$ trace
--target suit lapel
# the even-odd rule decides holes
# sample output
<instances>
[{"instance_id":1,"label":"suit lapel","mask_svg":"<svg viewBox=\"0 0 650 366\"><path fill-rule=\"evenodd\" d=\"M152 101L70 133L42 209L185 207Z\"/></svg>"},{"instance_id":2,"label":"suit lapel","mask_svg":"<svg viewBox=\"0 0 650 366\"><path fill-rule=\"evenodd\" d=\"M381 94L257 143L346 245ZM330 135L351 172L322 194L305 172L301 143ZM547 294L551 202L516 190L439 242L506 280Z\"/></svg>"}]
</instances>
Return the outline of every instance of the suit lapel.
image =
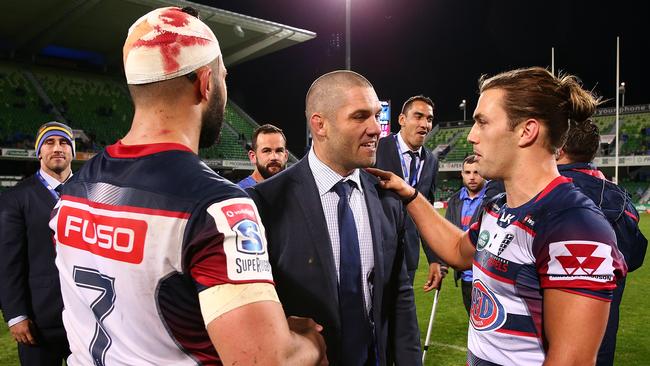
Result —
<instances>
[{"instance_id":1,"label":"suit lapel","mask_svg":"<svg viewBox=\"0 0 650 366\"><path fill-rule=\"evenodd\" d=\"M328 228L318 190L313 175L309 166L307 156L298 163L296 175L292 177L295 184L296 199L301 209L307 231L311 237L310 243L314 245L322 265L324 271L323 276L326 280L331 298L335 300L334 304L338 304L338 284Z\"/></svg>"},{"instance_id":2,"label":"suit lapel","mask_svg":"<svg viewBox=\"0 0 650 366\"><path fill-rule=\"evenodd\" d=\"M403 179L404 179L404 173L402 167L399 150L398 151L397 143L396 134L390 134L390 142L389 147L390 145L389 162L390 170L392 171Z\"/></svg>"},{"instance_id":3,"label":"suit lapel","mask_svg":"<svg viewBox=\"0 0 650 366\"><path fill-rule=\"evenodd\" d=\"M384 276L383 270L384 266L384 258L383 237L381 229L381 221L379 215L384 212L381 203L379 199L375 184L372 179L368 176L366 172L361 171L361 179L365 195L364 193L371 228L373 244L374 260L373 300L373 307L377 316L378 306L381 302L382 292L382 280Z\"/></svg>"},{"instance_id":4,"label":"suit lapel","mask_svg":"<svg viewBox=\"0 0 650 366\"><path fill-rule=\"evenodd\" d=\"M45 187L37 176L33 175L31 178L32 181L31 184L36 187L35 192L39 199L43 202L50 202L50 206L53 208L57 201L52 195L49 190Z\"/></svg>"},{"instance_id":5,"label":"suit lapel","mask_svg":"<svg viewBox=\"0 0 650 366\"><path fill-rule=\"evenodd\" d=\"M432 153L423 147L421 151L422 151L423 160L424 164L422 164L422 171L418 180L416 188L427 197L429 193L427 190L432 185L434 162L434 157Z\"/></svg>"}]
</instances>

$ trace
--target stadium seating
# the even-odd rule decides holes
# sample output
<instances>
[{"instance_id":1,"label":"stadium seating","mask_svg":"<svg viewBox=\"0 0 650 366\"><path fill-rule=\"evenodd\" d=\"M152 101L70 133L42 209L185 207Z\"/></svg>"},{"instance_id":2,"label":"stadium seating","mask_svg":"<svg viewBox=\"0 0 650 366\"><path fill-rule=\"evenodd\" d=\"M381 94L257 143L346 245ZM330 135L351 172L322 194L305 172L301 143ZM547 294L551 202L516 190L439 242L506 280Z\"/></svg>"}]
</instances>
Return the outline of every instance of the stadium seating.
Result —
<instances>
[{"instance_id":1,"label":"stadium seating","mask_svg":"<svg viewBox=\"0 0 650 366\"><path fill-rule=\"evenodd\" d=\"M26 79L19 66L9 63L0 63L0 141L4 147L33 148L34 134L41 124L54 119L48 112L48 107L40 99L31 83Z\"/></svg>"},{"instance_id":2,"label":"stadium seating","mask_svg":"<svg viewBox=\"0 0 650 366\"><path fill-rule=\"evenodd\" d=\"M132 121L133 107L128 91L123 81L99 74L29 65L16 65L9 63L0 63L0 143L6 147L33 148L34 133L41 124L55 118L53 113L36 91L37 86L49 98L71 127L82 130L92 139L93 144L85 147L78 142L78 151L95 151L115 142L127 132ZM231 129L223 128L220 144L201 150L201 156L210 159L229 159L248 160L245 148L246 141L242 141ZM226 121L249 140L256 125L245 117L239 114L238 109L229 103L226 110ZM33 74L37 85L36 87L23 74L28 70Z\"/></svg>"},{"instance_id":3,"label":"stadium seating","mask_svg":"<svg viewBox=\"0 0 650 366\"><path fill-rule=\"evenodd\" d=\"M621 181L621 186L626 189L632 199L633 202L639 202L645 192L649 187L648 182L642 182L634 181L624 178Z\"/></svg>"},{"instance_id":4,"label":"stadium seating","mask_svg":"<svg viewBox=\"0 0 650 366\"><path fill-rule=\"evenodd\" d=\"M437 187L436 191L434 195L436 201L442 201L442 202L446 201L457 191L462 187L462 180L453 178L451 179L446 179L437 182Z\"/></svg>"},{"instance_id":5,"label":"stadium seating","mask_svg":"<svg viewBox=\"0 0 650 366\"><path fill-rule=\"evenodd\" d=\"M635 114L627 114L619 116L620 141L621 147L619 151L619 155L641 155L650 153L650 113L639 113ZM432 150L437 146L441 144L450 144L450 152L442 159L448 161L459 161L464 159L468 155L472 153L472 145L466 140L471 127L455 127L453 128L442 128L438 131L426 141L425 145ZM615 133L615 115L596 116L594 121L599 127L601 134L611 134Z\"/></svg>"},{"instance_id":6,"label":"stadium seating","mask_svg":"<svg viewBox=\"0 0 650 366\"><path fill-rule=\"evenodd\" d=\"M228 102L226 106L225 114L225 118L228 123L235 129L240 132L244 134L246 140L250 141L254 130L258 126L250 123L248 119L240 114L237 108L233 106L233 102Z\"/></svg>"},{"instance_id":7,"label":"stadium seating","mask_svg":"<svg viewBox=\"0 0 650 366\"><path fill-rule=\"evenodd\" d=\"M601 135L602 134L606 134L615 133L614 128L615 130L615 115L606 115L602 116L598 116L594 118L594 122L598 127Z\"/></svg>"},{"instance_id":8,"label":"stadium seating","mask_svg":"<svg viewBox=\"0 0 650 366\"><path fill-rule=\"evenodd\" d=\"M620 124L620 129L621 135L620 139L625 142L621 145L620 155L643 155L648 153L648 141L647 129L650 128L650 113L641 113L639 114L633 114L625 115L622 119L624 122Z\"/></svg>"},{"instance_id":9,"label":"stadium seating","mask_svg":"<svg viewBox=\"0 0 650 366\"><path fill-rule=\"evenodd\" d=\"M441 128L429 139L426 141L425 146L431 150L434 150L438 145L443 144L448 144L453 137L459 130L455 128Z\"/></svg>"},{"instance_id":10,"label":"stadium seating","mask_svg":"<svg viewBox=\"0 0 650 366\"><path fill-rule=\"evenodd\" d=\"M96 143L101 146L114 143L129 130L133 113L133 107L125 85L111 78L101 75L64 70L55 70L34 67L33 73L38 81L57 108L66 119L69 125L75 129L83 129L88 135L93 137Z\"/></svg>"},{"instance_id":11,"label":"stadium seating","mask_svg":"<svg viewBox=\"0 0 650 366\"><path fill-rule=\"evenodd\" d=\"M216 144L209 148L203 149L200 150L200 157L207 159L217 159L240 160L248 160L247 154L239 140L237 135L227 128L223 128L221 132L219 143Z\"/></svg>"}]
</instances>

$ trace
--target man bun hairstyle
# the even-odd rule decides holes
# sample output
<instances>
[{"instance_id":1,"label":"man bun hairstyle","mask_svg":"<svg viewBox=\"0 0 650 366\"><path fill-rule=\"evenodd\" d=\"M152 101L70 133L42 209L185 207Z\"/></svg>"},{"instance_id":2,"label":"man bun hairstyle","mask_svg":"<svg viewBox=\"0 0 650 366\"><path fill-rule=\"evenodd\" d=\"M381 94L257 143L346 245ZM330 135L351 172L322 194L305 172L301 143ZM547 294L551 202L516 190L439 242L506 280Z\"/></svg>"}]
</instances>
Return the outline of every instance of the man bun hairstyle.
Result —
<instances>
[{"instance_id":1,"label":"man bun hairstyle","mask_svg":"<svg viewBox=\"0 0 650 366\"><path fill-rule=\"evenodd\" d=\"M578 123L585 123L594 113L600 100L590 92L583 89L580 82L575 76L567 74L556 77L547 70L540 67L531 67L507 71L488 78L485 74L479 80L479 89L480 93L490 89L500 89L505 91L503 106L508 116L510 129L513 129L522 122L528 119L537 119L547 127L548 133L546 144L549 151L554 153L565 144L570 121Z\"/></svg>"}]
</instances>

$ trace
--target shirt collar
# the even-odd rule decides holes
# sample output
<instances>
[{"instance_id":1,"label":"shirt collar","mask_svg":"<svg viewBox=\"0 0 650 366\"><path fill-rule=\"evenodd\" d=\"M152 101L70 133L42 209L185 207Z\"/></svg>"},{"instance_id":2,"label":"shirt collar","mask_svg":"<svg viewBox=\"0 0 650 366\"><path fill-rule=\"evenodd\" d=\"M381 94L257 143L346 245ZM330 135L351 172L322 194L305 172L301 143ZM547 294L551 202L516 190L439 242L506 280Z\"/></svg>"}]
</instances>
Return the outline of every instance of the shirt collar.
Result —
<instances>
[{"instance_id":1,"label":"shirt collar","mask_svg":"<svg viewBox=\"0 0 650 366\"><path fill-rule=\"evenodd\" d=\"M345 177L342 176L333 170L319 159L316 155L312 146L309 152L308 157L309 166L315 179L319 194L321 196L331 191L332 187L341 180L350 180L356 183L357 188L362 192L363 192L360 179L360 170L356 169L349 175Z\"/></svg>"},{"instance_id":2,"label":"shirt collar","mask_svg":"<svg viewBox=\"0 0 650 366\"><path fill-rule=\"evenodd\" d=\"M52 189L54 189L60 185L62 183L58 181L58 180L51 176L47 173L41 168L40 170L40 174L41 176ZM70 179L71 176L72 178L72 172L71 172L68 178L66 179Z\"/></svg>"},{"instance_id":3,"label":"shirt collar","mask_svg":"<svg viewBox=\"0 0 650 366\"><path fill-rule=\"evenodd\" d=\"M400 133L397 133L397 138L400 149L402 153L402 155L406 154L409 151L411 151L410 147L408 146L404 140L401 135L401 131ZM420 158L422 158L422 145L417 151L419 155Z\"/></svg>"},{"instance_id":4,"label":"shirt collar","mask_svg":"<svg viewBox=\"0 0 650 366\"><path fill-rule=\"evenodd\" d=\"M484 197L488 181L486 180L483 187L475 197L471 198L469 196L468 189L464 186L462 187L460 192L459 197L462 200L468 199L473 200L479 198L483 199L482 198Z\"/></svg>"}]
</instances>

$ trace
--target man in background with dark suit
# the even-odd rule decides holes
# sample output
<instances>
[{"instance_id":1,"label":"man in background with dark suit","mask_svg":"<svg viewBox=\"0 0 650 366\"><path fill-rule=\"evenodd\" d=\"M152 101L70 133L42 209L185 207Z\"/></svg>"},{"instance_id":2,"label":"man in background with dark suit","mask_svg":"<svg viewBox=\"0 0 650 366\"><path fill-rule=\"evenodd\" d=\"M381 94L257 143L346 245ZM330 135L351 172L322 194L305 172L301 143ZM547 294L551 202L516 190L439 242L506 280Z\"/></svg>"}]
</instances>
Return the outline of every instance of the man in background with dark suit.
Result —
<instances>
[{"instance_id":1,"label":"man in background with dark suit","mask_svg":"<svg viewBox=\"0 0 650 366\"><path fill-rule=\"evenodd\" d=\"M376 179L360 168L374 166L380 128L377 120L381 107L373 87L362 75L349 71L336 71L321 76L311 85L306 98L306 116L314 141L313 147L305 158L287 170L248 189L259 210L267 234L269 255L278 294L286 314L311 317L322 326L330 364L350 366L378 365L421 365L419 332L416 317L413 291L406 271L403 241L404 207L394 194L378 190Z\"/></svg>"},{"instance_id":2,"label":"man in background with dark suit","mask_svg":"<svg viewBox=\"0 0 650 366\"><path fill-rule=\"evenodd\" d=\"M398 119L401 127L399 133L389 135L381 139L378 146L376 168L390 171L402 178L419 191L432 203L434 202L435 182L438 169L438 159L430 150L423 146L427 134L432 131L435 107L431 99L421 94L410 98L404 103ZM434 288L438 288L440 282L447 272L447 267L438 260L429 247L421 238L411 218L407 216L406 227L406 260L409 277L413 285L414 276L418 266L421 244L429 263L429 274L425 287L425 291L429 291Z\"/></svg>"},{"instance_id":3,"label":"man in background with dark suit","mask_svg":"<svg viewBox=\"0 0 650 366\"><path fill-rule=\"evenodd\" d=\"M36 153L40 162L40 170L0 196L0 271L0 296L3 314L12 336L18 344L19 359L22 365L46 366L51 365L60 366L70 353L61 317L63 307L58 272L55 266L55 249L48 223L51 211L59 198L59 193L65 181L72 175L71 163L75 153L73 131L66 125L54 121L40 126L36 139Z\"/></svg>"}]
</instances>

